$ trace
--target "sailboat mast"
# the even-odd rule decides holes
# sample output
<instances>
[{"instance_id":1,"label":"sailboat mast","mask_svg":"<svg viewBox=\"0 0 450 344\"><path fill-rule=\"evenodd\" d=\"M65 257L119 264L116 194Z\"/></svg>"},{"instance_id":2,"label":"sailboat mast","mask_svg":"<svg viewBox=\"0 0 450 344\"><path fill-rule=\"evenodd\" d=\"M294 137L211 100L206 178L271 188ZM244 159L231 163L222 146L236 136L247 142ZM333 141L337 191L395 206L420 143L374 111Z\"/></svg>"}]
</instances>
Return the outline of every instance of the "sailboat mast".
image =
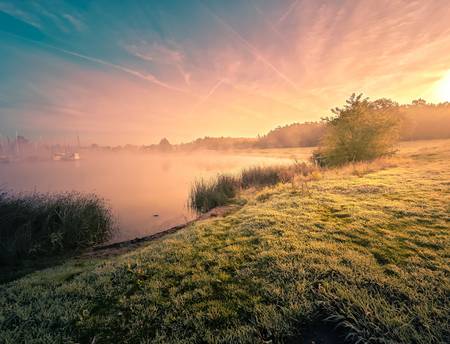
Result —
<instances>
[{"instance_id":1,"label":"sailboat mast","mask_svg":"<svg viewBox=\"0 0 450 344\"><path fill-rule=\"evenodd\" d=\"M20 150L19 150L18 135L18 131L16 131L16 138L15 143L16 149L16 153L19 157Z\"/></svg>"}]
</instances>

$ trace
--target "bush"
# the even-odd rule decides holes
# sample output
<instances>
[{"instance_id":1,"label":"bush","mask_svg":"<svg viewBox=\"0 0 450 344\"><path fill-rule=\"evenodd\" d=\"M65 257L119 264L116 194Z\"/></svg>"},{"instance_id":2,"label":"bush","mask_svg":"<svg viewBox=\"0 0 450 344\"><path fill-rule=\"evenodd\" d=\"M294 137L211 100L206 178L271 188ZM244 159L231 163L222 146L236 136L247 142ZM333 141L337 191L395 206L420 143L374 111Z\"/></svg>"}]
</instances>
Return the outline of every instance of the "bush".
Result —
<instances>
[{"instance_id":1,"label":"bush","mask_svg":"<svg viewBox=\"0 0 450 344\"><path fill-rule=\"evenodd\" d=\"M104 200L92 194L84 195L79 193L45 194L35 194L9 195L4 192L0 192L0 265L6 265L14 263L24 258L55 255L70 250L85 248L108 240L111 236L115 227L112 215Z\"/></svg>"},{"instance_id":2,"label":"bush","mask_svg":"<svg viewBox=\"0 0 450 344\"><path fill-rule=\"evenodd\" d=\"M363 99L361 95L356 96L354 93L343 108L337 108L332 110L334 117L329 117L324 119L327 125L325 134L319 148L313 155L313 160L320 166L338 166L350 162L367 161L393 153L393 144L397 142L400 122L398 110L398 104L386 99L381 99L371 102L367 98Z\"/></svg>"},{"instance_id":3,"label":"bush","mask_svg":"<svg viewBox=\"0 0 450 344\"><path fill-rule=\"evenodd\" d=\"M195 181L191 188L189 195L188 204L189 207L199 213L204 213L216 207L225 205L230 202L231 199L235 197L238 187L238 181L233 176L225 175L218 175L216 178L209 181L202 179Z\"/></svg>"}]
</instances>

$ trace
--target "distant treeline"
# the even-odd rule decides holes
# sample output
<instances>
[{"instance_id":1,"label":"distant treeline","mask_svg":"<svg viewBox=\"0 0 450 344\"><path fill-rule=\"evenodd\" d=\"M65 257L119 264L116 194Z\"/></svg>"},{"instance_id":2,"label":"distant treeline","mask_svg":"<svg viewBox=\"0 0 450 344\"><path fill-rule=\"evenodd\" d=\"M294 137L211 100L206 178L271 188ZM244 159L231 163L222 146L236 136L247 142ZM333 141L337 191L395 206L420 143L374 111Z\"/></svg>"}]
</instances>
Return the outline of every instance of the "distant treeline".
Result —
<instances>
[{"instance_id":1,"label":"distant treeline","mask_svg":"<svg viewBox=\"0 0 450 344\"><path fill-rule=\"evenodd\" d=\"M438 104L427 103L423 100L415 100L412 104L404 105L397 105L402 124L400 132L400 139L404 141L413 140L421 140L450 138L450 102ZM254 147L259 148L303 147L317 146L324 132L325 126L325 122L306 122L304 123L296 123L282 127L279 127L271 131L266 135L261 137L254 143Z\"/></svg>"},{"instance_id":2,"label":"distant treeline","mask_svg":"<svg viewBox=\"0 0 450 344\"><path fill-rule=\"evenodd\" d=\"M409 105L400 105L399 108L403 123L400 135L401 140L407 141L410 140L417 140L440 139L450 138L450 104L449 102L437 104L427 103L424 100L420 99L414 101Z\"/></svg>"},{"instance_id":3,"label":"distant treeline","mask_svg":"<svg viewBox=\"0 0 450 344\"><path fill-rule=\"evenodd\" d=\"M277 148L300 147L309 147L318 146L320 139L324 133L325 128L325 124L321 122L306 122L304 123L296 123L277 128L270 131L267 135L260 137L254 145L255 148Z\"/></svg>"},{"instance_id":4,"label":"distant treeline","mask_svg":"<svg viewBox=\"0 0 450 344\"><path fill-rule=\"evenodd\" d=\"M202 149L221 150L242 149L251 148L255 146L258 142L258 138L242 138L220 137L206 137L202 138L199 138L194 141L187 143L179 145L180 149L191 150Z\"/></svg>"},{"instance_id":5,"label":"distant treeline","mask_svg":"<svg viewBox=\"0 0 450 344\"><path fill-rule=\"evenodd\" d=\"M216 149L264 148L306 147L317 146L325 130L325 122L306 122L304 123L296 123L274 129L267 134L256 139L211 138L199 139L186 145L202 148ZM432 104L420 99L412 102L412 104L402 105L397 104L402 124L400 135L400 139L404 141L411 140L416 140L439 139L450 138L450 103Z\"/></svg>"},{"instance_id":6,"label":"distant treeline","mask_svg":"<svg viewBox=\"0 0 450 344\"><path fill-rule=\"evenodd\" d=\"M313 147L318 145L325 131L326 122L322 121L313 122L295 123L288 125L275 128L265 135L254 138L212 137L206 137L197 139L191 142L177 145L171 145L166 139L162 139L159 145L145 146L146 150L166 151L173 150L199 150L203 149L214 150L225 150L261 148ZM413 101L411 104L402 105L383 98L383 101L388 101L394 104L396 113L401 117L400 139L404 141L413 140L421 140L450 138L450 102L437 104L429 103L421 99Z\"/></svg>"}]
</instances>

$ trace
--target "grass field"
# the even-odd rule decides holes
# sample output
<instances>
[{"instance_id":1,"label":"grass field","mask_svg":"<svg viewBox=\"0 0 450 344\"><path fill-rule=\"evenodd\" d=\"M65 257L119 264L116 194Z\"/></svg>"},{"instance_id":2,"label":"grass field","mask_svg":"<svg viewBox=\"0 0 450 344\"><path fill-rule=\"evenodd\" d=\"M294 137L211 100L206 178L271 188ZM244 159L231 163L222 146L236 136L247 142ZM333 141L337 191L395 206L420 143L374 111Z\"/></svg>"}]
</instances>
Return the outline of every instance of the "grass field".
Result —
<instances>
[{"instance_id":1,"label":"grass field","mask_svg":"<svg viewBox=\"0 0 450 344\"><path fill-rule=\"evenodd\" d=\"M321 180L310 182L307 190L287 184L241 193L247 204L226 217L202 221L126 255L104 260L73 260L61 266L34 273L17 281L0 286L0 343L297 343L319 341L338 343L344 339L330 340L332 336L342 336L352 343L445 343L450 337L449 323L450 299L450 141L403 143L397 159L324 172Z\"/></svg>"}]
</instances>

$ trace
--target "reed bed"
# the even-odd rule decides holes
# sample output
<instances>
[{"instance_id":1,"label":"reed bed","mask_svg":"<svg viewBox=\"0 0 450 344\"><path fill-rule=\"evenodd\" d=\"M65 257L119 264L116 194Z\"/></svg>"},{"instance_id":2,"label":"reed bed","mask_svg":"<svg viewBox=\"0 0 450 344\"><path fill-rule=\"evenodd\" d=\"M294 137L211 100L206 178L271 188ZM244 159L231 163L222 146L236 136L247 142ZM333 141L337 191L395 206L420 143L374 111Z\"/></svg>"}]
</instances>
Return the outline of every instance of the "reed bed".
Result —
<instances>
[{"instance_id":1,"label":"reed bed","mask_svg":"<svg viewBox=\"0 0 450 344\"><path fill-rule=\"evenodd\" d=\"M0 264L5 265L15 263L25 258L32 258L42 256L50 256L73 250L85 248L109 240L115 229L115 223L110 209L104 200L93 194L83 194L75 192L54 194L43 194L39 193L14 195L4 192L0 192Z\"/></svg>"}]
</instances>

